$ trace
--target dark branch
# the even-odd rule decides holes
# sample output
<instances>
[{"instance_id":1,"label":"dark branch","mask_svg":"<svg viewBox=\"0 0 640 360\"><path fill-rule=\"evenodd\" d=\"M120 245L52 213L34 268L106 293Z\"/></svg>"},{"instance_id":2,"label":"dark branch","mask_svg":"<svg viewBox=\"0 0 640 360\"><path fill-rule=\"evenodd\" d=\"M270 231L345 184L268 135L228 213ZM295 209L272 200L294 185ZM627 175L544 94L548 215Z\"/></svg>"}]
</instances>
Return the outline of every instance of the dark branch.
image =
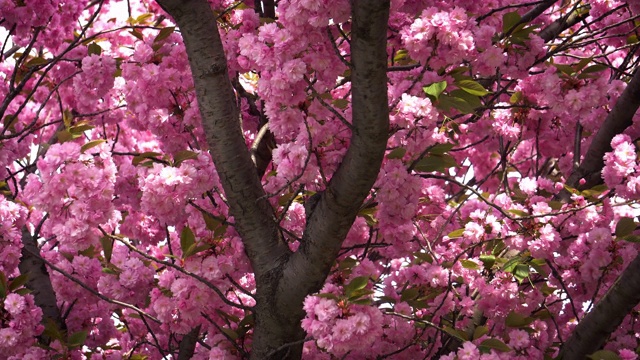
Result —
<instances>
[{"instance_id":1,"label":"dark branch","mask_svg":"<svg viewBox=\"0 0 640 360\"><path fill-rule=\"evenodd\" d=\"M217 28L215 16L207 0L159 0L160 6L172 16L180 29L189 59L204 130L212 157L229 203L231 213L235 219L236 229L243 239L246 250L257 277L261 277L280 262L284 262L291 252L281 237L274 219L273 210L268 202L243 137L241 129L239 112L236 105L236 98L229 76L225 55Z\"/></svg>"},{"instance_id":2,"label":"dark branch","mask_svg":"<svg viewBox=\"0 0 640 360\"><path fill-rule=\"evenodd\" d=\"M600 127L591 144L580 166L572 173L567 182L571 187L576 187L581 179L585 179L586 183L579 188L588 189L603 182L601 175L601 171L604 166L604 156L606 152L610 152L612 149L610 144L613 137L621 133L627 128L632 125L632 118L640 106L640 71L636 71L633 77Z\"/></svg>"},{"instance_id":3,"label":"dark branch","mask_svg":"<svg viewBox=\"0 0 640 360\"><path fill-rule=\"evenodd\" d=\"M602 347L612 332L616 330L623 320L640 301L640 254L630 263L607 293L598 303L593 310L586 315L579 323L568 340L564 343L558 358L563 360L584 359L589 355Z\"/></svg>"}]
</instances>

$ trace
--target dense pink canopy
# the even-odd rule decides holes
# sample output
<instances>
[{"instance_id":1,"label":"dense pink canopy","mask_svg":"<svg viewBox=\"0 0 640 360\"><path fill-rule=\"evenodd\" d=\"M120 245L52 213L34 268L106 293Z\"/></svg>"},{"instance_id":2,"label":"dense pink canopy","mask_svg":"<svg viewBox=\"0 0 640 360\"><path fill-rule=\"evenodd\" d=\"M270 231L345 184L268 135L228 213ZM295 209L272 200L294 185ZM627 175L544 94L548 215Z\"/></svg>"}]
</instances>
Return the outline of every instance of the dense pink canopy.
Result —
<instances>
[{"instance_id":1,"label":"dense pink canopy","mask_svg":"<svg viewBox=\"0 0 640 360\"><path fill-rule=\"evenodd\" d=\"M483 1L391 0L387 32L387 105L390 124L386 152L377 178L348 233L322 289L304 298L304 359L538 359L555 356L637 255L640 186L638 96L639 5L618 0L562 1L487 0ZM219 173L211 158L181 30L155 1L118 1L0 0L0 117L0 318L0 358L157 359L177 354L184 339L195 333L194 359L233 359L246 357L252 349L256 279ZM353 140L351 7L349 0L282 0L268 10L269 1L209 0L223 44L246 145L251 152L282 237L294 253L301 245L315 196L323 194ZM603 337L602 357L629 360L638 358L637 312L623 312L623 321ZM37 277L28 260L44 261L53 295L47 314L45 290L28 285Z\"/></svg>"}]
</instances>

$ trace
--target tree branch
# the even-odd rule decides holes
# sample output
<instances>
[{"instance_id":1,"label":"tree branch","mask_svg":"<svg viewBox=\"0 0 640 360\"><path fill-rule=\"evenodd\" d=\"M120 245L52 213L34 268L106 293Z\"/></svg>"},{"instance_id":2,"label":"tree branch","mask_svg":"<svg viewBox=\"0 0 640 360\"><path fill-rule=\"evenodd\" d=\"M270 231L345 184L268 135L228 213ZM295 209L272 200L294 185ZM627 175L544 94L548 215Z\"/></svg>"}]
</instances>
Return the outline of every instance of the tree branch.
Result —
<instances>
[{"instance_id":1,"label":"tree branch","mask_svg":"<svg viewBox=\"0 0 640 360\"><path fill-rule=\"evenodd\" d=\"M638 255L622 273L618 279L605 295L597 304L579 323L568 340L564 343L558 358L563 360L584 359L590 354L601 348L614 330L616 330L623 320L640 301L640 255Z\"/></svg>"},{"instance_id":2,"label":"tree branch","mask_svg":"<svg viewBox=\"0 0 640 360\"><path fill-rule=\"evenodd\" d=\"M188 360L192 358L194 353L200 331L201 326L199 325L194 328L182 338L179 345L179 349L178 360Z\"/></svg>"},{"instance_id":3,"label":"tree branch","mask_svg":"<svg viewBox=\"0 0 640 360\"><path fill-rule=\"evenodd\" d=\"M236 229L243 239L245 248L257 278L264 276L279 263L284 262L291 252L281 237L274 219L274 213L266 197L243 137L240 125L240 116L236 104L236 98L229 78L225 54L218 31L214 14L207 0L158 0L159 5L172 16L180 29L189 59L204 130L212 158L218 173L230 207L230 211L235 219Z\"/></svg>"},{"instance_id":4,"label":"tree branch","mask_svg":"<svg viewBox=\"0 0 640 360\"><path fill-rule=\"evenodd\" d=\"M35 254L40 254L36 239L29 231L27 227L23 225L22 230L22 257L19 266L20 274L27 274L28 278L26 285L27 288L32 291L36 305L42 309L43 313L43 324L47 323L46 319L50 319L56 326L60 330L66 330L66 325L62 317L59 309L57 305L56 295L53 289L47 268L43 259ZM43 335L42 340L47 344L52 340Z\"/></svg>"},{"instance_id":5,"label":"tree branch","mask_svg":"<svg viewBox=\"0 0 640 360\"><path fill-rule=\"evenodd\" d=\"M604 154L612 150L611 145L611 141L613 137L623 132L627 127L631 126L633 117L640 106L640 71L636 71L633 77L600 127L591 144L580 166L572 173L566 184L576 188L580 179L584 178L587 182L579 188L588 189L603 182L601 175L601 171L604 166Z\"/></svg>"},{"instance_id":6,"label":"tree branch","mask_svg":"<svg viewBox=\"0 0 640 360\"><path fill-rule=\"evenodd\" d=\"M318 291L322 285L359 210L376 179L382 162L387 141L389 126L386 71L387 65L386 37L389 12L389 1L375 0L352 0L352 28L351 55L353 67L352 78L352 121L353 127L350 146L342 162L309 218L300 248L292 257L285 272L282 287L289 289L296 290L296 294L282 293L282 305L291 307L300 303L304 295Z\"/></svg>"},{"instance_id":7,"label":"tree branch","mask_svg":"<svg viewBox=\"0 0 640 360\"><path fill-rule=\"evenodd\" d=\"M588 12L581 12L574 10L566 16L561 17L540 31L538 35L545 41L545 43L550 41L555 38L561 33L565 30L585 19L589 16Z\"/></svg>"}]
</instances>

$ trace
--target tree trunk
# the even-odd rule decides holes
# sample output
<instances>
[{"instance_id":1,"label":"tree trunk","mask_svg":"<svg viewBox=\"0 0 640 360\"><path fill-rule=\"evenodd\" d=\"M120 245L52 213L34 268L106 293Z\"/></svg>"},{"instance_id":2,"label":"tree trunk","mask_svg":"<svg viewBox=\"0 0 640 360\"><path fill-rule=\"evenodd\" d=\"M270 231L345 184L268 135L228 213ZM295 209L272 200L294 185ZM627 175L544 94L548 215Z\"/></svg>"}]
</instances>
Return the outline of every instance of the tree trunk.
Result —
<instances>
[{"instance_id":1,"label":"tree trunk","mask_svg":"<svg viewBox=\"0 0 640 360\"><path fill-rule=\"evenodd\" d=\"M352 71L353 127L350 146L342 162L309 218L299 250L293 254L281 237L275 219L243 139L234 95L228 75L226 61L213 13L207 0L158 0L159 5L173 17L182 34L188 55L207 141L236 225L255 273L256 291L255 323L251 355L251 359L300 359L302 352L304 333L299 324L304 316L302 304L306 296L320 290L336 258L342 243L377 176L384 156L389 128L386 69L387 65L386 37L390 2L386 0L352 0Z\"/></svg>"},{"instance_id":2,"label":"tree trunk","mask_svg":"<svg viewBox=\"0 0 640 360\"><path fill-rule=\"evenodd\" d=\"M567 360L582 360L602 347L612 332L616 330L623 320L640 301L640 255L638 255L623 272L606 294L588 314L580 321L570 337L563 345L558 359Z\"/></svg>"},{"instance_id":3,"label":"tree trunk","mask_svg":"<svg viewBox=\"0 0 640 360\"><path fill-rule=\"evenodd\" d=\"M60 330L66 330L66 325L61 315L58 307L55 293L52 286L48 271L43 260L40 257L40 251L37 245L37 241L31 234L25 225L22 228L22 257L19 266L20 273L28 276L26 287L32 291L36 305L42 309L43 313L43 324L53 323ZM47 344L52 340L45 335L41 336L43 342Z\"/></svg>"}]
</instances>

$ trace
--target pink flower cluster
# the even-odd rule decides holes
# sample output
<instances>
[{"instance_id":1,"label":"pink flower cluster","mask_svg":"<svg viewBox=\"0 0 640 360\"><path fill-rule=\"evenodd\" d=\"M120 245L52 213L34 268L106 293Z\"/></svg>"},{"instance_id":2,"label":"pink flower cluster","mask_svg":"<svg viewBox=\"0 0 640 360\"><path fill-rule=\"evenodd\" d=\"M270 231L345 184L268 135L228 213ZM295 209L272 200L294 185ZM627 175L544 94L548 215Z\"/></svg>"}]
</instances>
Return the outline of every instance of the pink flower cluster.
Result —
<instances>
[{"instance_id":1,"label":"pink flower cluster","mask_svg":"<svg viewBox=\"0 0 640 360\"><path fill-rule=\"evenodd\" d=\"M116 214L113 204L114 186L117 170L108 152L109 146L105 143L93 148L88 152L96 152L96 156L80 152L80 144L73 142L52 145L44 158L38 161L39 176L29 175L24 195L28 197L29 204L47 212L51 218L43 228L43 235L47 236L56 235L63 251L86 250L90 245L98 246L99 233L96 226L106 225L115 218Z\"/></svg>"},{"instance_id":2,"label":"pink flower cluster","mask_svg":"<svg viewBox=\"0 0 640 360\"><path fill-rule=\"evenodd\" d=\"M628 135L618 135L611 141L612 152L607 153L604 158L605 166L602 171L602 176L609 188L615 189L617 194L626 198L637 198L640 191L640 177L637 173L639 169L637 161L637 152L636 147Z\"/></svg>"},{"instance_id":3,"label":"pink flower cluster","mask_svg":"<svg viewBox=\"0 0 640 360\"><path fill-rule=\"evenodd\" d=\"M379 339L382 334L382 328L376 325L382 322L382 313L377 309L373 307L347 304L333 299L314 296L310 296L305 299L304 310L308 313L302 323L303 329L315 339L318 347L336 356L343 356L351 351L363 352Z\"/></svg>"},{"instance_id":4,"label":"pink flower cluster","mask_svg":"<svg viewBox=\"0 0 640 360\"><path fill-rule=\"evenodd\" d=\"M34 337L40 335L44 328L40 323L42 316L42 310L35 305L33 296L29 294L25 295L20 295L16 293L10 293L4 299L3 305L0 311L0 350L4 356L9 357L13 355L19 354L33 345Z\"/></svg>"}]
</instances>

